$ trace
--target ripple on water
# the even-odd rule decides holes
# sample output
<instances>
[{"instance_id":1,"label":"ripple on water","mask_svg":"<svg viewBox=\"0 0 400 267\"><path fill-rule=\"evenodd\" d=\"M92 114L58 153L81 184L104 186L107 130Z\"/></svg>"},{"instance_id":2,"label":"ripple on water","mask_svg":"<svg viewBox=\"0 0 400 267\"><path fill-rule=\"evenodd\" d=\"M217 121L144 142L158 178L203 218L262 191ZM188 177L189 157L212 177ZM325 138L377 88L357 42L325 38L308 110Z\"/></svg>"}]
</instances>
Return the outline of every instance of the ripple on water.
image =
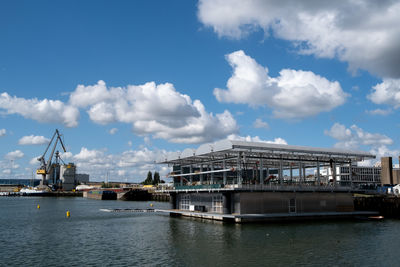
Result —
<instances>
[{"instance_id":1,"label":"ripple on water","mask_svg":"<svg viewBox=\"0 0 400 267\"><path fill-rule=\"evenodd\" d=\"M256 266L260 265L283 266L319 266L323 265L336 266L394 266L398 264L394 256L398 253L400 228L400 221L386 220L382 222L336 221L326 221L302 223L270 224L249 224L239 225L193 219L172 218L164 215L150 214L107 213L98 210L102 208L148 208L151 202L100 201L81 198L4 198L0 199L0 253L2 265L43 266L152 266ZM154 202L156 208L168 208L170 204ZM71 211L71 217L67 219L65 215L66 210ZM41 206L40 210L36 209L37 203Z\"/></svg>"}]
</instances>

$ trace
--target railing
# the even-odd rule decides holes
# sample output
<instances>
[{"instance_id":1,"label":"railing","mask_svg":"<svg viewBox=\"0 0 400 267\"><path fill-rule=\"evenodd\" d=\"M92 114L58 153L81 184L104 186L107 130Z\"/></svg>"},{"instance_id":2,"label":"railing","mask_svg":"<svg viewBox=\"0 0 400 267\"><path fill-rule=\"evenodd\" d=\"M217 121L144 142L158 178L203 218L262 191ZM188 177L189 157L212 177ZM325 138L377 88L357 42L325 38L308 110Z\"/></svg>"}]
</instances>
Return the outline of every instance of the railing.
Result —
<instances>
[{"instance_id":1,"label":"railing","mask_svg":"<svg viewBox=\"0 0 400 267\"><path fill-rule=\"evenodd\" d=\"M190 190L207 189L216 189L224 187L224 185L222 184L210 184L208 185L192 185L194 186L189 185L179 186L175 186L175 190Z\"/></svg>"},{"instance_id":2,"label":"railing","mask_svg":"<svg viewBox=\"0 0 400 267\"><path fill-rule=\"evenodd\" d=\"M344 186L328 184L320 185L297 184L293 185L284 185L264 184L238 184L234 185L228 185L224 188L228 188L232 187L234 189L249 190L272 191L349 191L353 189L349 186Z\"/></svg>"},{"instance_id":3,"label":"railing","mask_svg":"<svg viewBox=\"0 0 400 267\"><path fill-rule=\"evenodd\" d=\"M293 185L263 184L229 184L225 185L221 184L210 184L206 185L192 185L176 186L172 189L168 190L160 190L166 192L178 190L181 191L211 191L231 191L235 190L240 191L303 191L342 191L346 192L354 189L350 186L337 185L327 184L320 185L298 184Z\"/></svg>"}]
</instances>

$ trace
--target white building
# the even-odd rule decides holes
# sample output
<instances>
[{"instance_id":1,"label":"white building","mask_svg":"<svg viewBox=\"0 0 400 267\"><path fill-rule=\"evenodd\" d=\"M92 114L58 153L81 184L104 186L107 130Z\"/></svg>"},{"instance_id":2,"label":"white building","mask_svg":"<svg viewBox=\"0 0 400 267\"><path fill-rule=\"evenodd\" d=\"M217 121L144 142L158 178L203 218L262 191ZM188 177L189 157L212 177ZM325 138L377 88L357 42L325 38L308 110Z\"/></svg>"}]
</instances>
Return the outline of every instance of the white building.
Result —
<instances>
[{"instance_id":1,"label":"white building","mask_svg":"<svg viewBox=\"0 0 400 267\"><path fill-rule=\"evenodd\" d=\"M381 182L381 167L371 167L351 165L351 173L350 170L350 166L336 166L336 181L340 182L343 185L350 185L350 175L352 175L352 181L355 186L360 185L379 185ZM332 181L333 179L332 168L328 167L320 169L320 176L326 180Z\"/></svg>"}]
</instances>

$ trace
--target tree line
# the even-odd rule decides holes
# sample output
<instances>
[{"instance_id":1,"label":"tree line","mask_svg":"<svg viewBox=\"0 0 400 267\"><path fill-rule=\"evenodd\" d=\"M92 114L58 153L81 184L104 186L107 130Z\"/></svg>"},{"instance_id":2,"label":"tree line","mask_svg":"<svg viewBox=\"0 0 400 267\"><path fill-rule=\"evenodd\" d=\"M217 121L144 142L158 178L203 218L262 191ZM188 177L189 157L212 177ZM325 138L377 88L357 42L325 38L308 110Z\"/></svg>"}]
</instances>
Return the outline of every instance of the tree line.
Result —
<instances>
[{"instance_id":1,"label":"tree line","mask_svg":"<svg viewBox=\"0 0 400 267\"><path fill-rule=\"evenodd\" d=\"M151 171L149 171L147 175L147 176L146 180L142 182L142 184L147 185L156 185L160 183L165 183L165 181L160 179L160 176L158 172L154 172L154 177Z\"/></svg>"}]
</instances>

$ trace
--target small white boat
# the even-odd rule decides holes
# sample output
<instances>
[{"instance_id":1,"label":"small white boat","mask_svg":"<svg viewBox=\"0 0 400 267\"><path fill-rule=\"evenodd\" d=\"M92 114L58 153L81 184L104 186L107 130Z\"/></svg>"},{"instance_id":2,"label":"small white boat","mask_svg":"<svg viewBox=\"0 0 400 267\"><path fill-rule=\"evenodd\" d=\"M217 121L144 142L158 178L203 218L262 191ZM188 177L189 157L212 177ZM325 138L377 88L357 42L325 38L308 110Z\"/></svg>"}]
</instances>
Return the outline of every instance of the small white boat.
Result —
<instances>
[{"instance_id":1,"label":"small white boat","mask_svg":"<svg viewBox=\"0 0 400 267\"><path fill-rule=\"evenodd\" d=\"M47 193L47 191L42 189L35 188L29 187L26 187L22 188L19 192L21 193L19 194L26 195L31 195L42 194Z\"/></svg>"},{"instance_id":2,"label":"small white boat","mask_svg":"<svg viewBox=\"0 0 400 267\"><path fill-rule=\"evenodd\" d=\"M86 191L96 188L93 186L83 185L79 185L76 187L76 191Z\"/></svg>"}]
</instances>

